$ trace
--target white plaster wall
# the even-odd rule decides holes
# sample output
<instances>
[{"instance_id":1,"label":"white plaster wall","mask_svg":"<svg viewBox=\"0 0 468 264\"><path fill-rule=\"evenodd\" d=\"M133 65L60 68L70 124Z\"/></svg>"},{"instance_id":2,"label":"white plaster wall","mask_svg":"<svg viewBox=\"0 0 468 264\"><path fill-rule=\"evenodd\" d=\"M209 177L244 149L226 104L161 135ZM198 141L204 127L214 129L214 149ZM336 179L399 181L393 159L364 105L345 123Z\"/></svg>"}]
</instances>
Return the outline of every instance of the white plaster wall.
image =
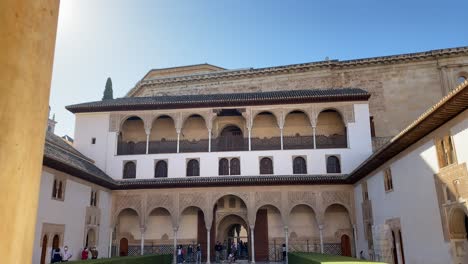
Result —
<instances>
[{"instance_id":1,"label":"white plaster wall","mask_svg":"<svg viewBox=\"0 0 468 264\"><path fill-rule=\"evenodd\" d=\"M368 103L354 104L355 123L348 123L347 127L349 147L338 149L279 150L271 151L212 152L188 153L134 155L116 155L117 139L117 133L109 132L109 113L89 113L76 115L75 147L84 154L96 161L96 165L113 178L121 179L123 171L123 161L132 160L137 160L137 178L154 178L154 160L168 159L168 177L186 177L186 159L195 158L200 159L200 176L218 176L218 160L223 157L241 157L241 175L259 175L259 157L273 156L274 175L285 175L292 174L292 156L302 155L307 157L308 174L326 174L326 155L340 155L342 173L349 173L372 153L369 118L369 112ZM96 137L96 145L91 144L91 137Z\"/></svg>"},{"instance_id":2,"label":"white plaster wall","mask_svg":"<svg viewBox=\"0 0 468 264\"><path fill-rule=\"evenodd\" d=\"M388 219L400 218L402 236L406 263L427 264L451 263L450 244L444 241L441 220L435 188L434 175L439 169L433 138L450 133L453 137L458 163L468 162L468 112L465 111L396 157L388 162L362 181L367 181L369 195L372 205L374 225L384 225ZM368 257L367 242L364 238L364 229L362 215L362 204L361 181L355 185L355 202L357 222L357 252L364 251ZM386 193L384 187L383 170L389 166L391 167L394 191Z\"/></svg>"},{"instance_id":3,"label":"white plaster wall","mask_svg":"<svg viewBox=\"0 0 468 264\"><path fill-rule=\"evenodd\" d=\"M58 201L51 198L54 176L52 173L43 170L41 180L38 209L35 233L33 258L32 263L40 263L42 238L41 236L43 223L58 224L65 225L64 240L61 245L68 245L73 254L73 259L78 259L85 242L85 222L86 208L89 204L89 200L91 187L73 180L73 177L67 176L65 192L64 193L64 201ZM100 199L99 206L101 209L101 223L99 229L98 248L100 256L105 257L107 256L109 241L109 230L105 227L110 227L109 218L109 212L110 204L109 193L100 191L99 195ZM46 264L50 259L51 246L47 250ZM47 243L51 245L51 237Z\"/></svg>"},{"instance_id":4,"label":"white plaster wall","mask_svg":"<svg viewBox=\"0 0 468 264\"><path fill-rule=\"evenodd\" d=\"M75 115L75 122L74 147L87 157L91 158L100 169L104 171L106 170L106 159L107 155L113 155L113 153L107 154L109 130L109 113L82 113ZM96 144L91 144L92 138L96 138Z\"/></svg>"}]
</instances>

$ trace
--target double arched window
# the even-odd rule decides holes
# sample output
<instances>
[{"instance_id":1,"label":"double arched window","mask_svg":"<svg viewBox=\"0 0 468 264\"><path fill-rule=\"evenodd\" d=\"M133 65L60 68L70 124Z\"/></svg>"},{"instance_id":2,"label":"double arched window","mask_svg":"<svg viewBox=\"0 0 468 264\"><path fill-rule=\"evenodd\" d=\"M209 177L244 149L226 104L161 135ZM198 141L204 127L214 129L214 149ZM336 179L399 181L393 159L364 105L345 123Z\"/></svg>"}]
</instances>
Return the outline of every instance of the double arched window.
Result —
<instances>
[{"instance_id":1,"label":"double arched window","mask_svg":"<svg viewBox=\"0 0 468 264\"><path fill-rule=\"evenodd\" d=\"M123 179L129 179L136 178L136 163L133 161L127 161L124 165L123 175Z\"/></svg>"},{"instance_id":2,"label":"double arched window","mask_svg":"<svg viewBox=\"0 0 468 264\"><path fill-rule=\"evenodd\" d=\"M157 178L163 178L168 176L168 167L167 162L163 160L160 160L156 162L155 168L155 172L154 177Z\"/></svg>"},{"instance_id":3,"label":"double arched window","mask_svg":"<svg viewBox=\"0 0 468 264\"><path fill-rule=\"evenodd\" d=\"M186 175L189 176L199 176L200 174L199 161L195 159L192 159L188 161L186 171Z\"/></svg>"},{"instance_id":4,"label":"double arched window","mask_svg":"<svg viewBox=\"0 0 468 264\"><path fill-rule=\"evenodd\" d=\"M260 160L260 174L273 174L273 164L272 159L268 157L265 157Z\"/></svg>"},{"instance_id":5,"label":"double arched window","mask_svg":"<svg viewBox=\"0 0 468 264\"><path fill-rule=\"evenodd\" d=\"M306 161L303 157L295 157L293 161L293 174L307 174L307 170Z\"/></svg>"},{"instance_id":6,"label":"double arched window","mask_svg":"<svg viewBox=\"0 0 468 264\"><path fill-rule=\"evenodd\" d=\"M339 158L335 156L328 156L327 159L327 173L341 173L341 169L340 162Z\"/></svg>"},{"instance_id":7,"label":"double arched window","mask_svg":"<svg viewBox=\"0 0 468 264\"><path fill-rule=\"evenodd\" d=\"M225 175L240 175L240 160L237 158L233 158L229 159L225 158L223 158L219 160L219 174L220 176Z\"/></svg>"}]
</instances>

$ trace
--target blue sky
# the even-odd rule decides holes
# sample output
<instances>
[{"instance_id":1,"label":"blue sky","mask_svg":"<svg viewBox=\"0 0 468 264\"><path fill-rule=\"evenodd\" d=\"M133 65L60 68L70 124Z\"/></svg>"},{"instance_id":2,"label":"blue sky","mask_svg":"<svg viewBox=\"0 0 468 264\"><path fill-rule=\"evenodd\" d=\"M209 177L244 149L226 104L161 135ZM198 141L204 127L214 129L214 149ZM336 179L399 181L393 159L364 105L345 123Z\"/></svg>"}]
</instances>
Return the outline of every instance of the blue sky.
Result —
<instances>
[{"instance_id":1,"label":"blue sky","mask_svg":"<svg viewBox=\"0 0 468 264\"><path fill-rule=\"evenodd\" d=\"M468 0L423 1L343 0L318 1L314 0L263 0L259 1L247 0L228 1L220 0L207 1L183 0L160 1L126 0L61 0L50 104L57 120L56 135L74 135L74 116L63 108L67 105L101 99L107 77L112 77L115 97L121 97L151 69L202 63L208 63L231 69L253 67L264 67L322 60L326 57L342 60L405 53L460 46L468 46L468 36L466 15Z\"/></svg>"}]
</instances>

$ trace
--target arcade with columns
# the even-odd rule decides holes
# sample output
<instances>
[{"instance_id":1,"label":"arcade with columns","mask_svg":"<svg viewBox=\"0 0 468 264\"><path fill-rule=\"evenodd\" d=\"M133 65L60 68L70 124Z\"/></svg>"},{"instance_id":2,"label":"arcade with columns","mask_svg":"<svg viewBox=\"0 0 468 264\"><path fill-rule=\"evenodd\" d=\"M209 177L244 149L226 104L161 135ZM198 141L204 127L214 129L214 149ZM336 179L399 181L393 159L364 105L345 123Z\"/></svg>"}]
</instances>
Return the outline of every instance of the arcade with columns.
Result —
<instances>
[{"instance_id":1,"label":"arcade with columns","mask_svg":"<svg viewBox=\"0 0 468 264\"><path fill-rule=\"evenodd\" d=\"M248 246L248 257L250 261L281 261L283 243L292 251L311 251L342 255L355 255L355 222L353 188L347 185L326 185L298 186L212 187L204 187L149 190L122 190L113 192L112 221L112 240L111 245L114 255L132 255L152 253L172 253L177 245L201 244L203 260L206 261L206 255L214 256L214 245L216 241L237 242L242 239Z\"/></svg>"}]
</instances>

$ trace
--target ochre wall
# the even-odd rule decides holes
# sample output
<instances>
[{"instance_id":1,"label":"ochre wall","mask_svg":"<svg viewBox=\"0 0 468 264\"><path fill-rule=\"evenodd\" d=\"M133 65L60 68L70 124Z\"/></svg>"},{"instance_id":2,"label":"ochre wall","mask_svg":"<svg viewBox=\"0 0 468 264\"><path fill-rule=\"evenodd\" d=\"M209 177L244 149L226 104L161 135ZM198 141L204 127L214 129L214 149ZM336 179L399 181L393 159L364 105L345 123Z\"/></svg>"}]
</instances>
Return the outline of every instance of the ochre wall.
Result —
<instances>
[{"instance_id":1,"label":"ochre wall","mask_svg":"<svg viewBox=\"0 0 468 264\"><path fill-rule=\"evenodd\" d=\"M395 135L441 98L445 94L456 85L456 80L460 72L468 72L468 55L455 55L451 58L433 59L418 62L412 61L375 65L366 64L353 66L348 68L316 68L300 73L274 73L262 75L247 75L243 77L234 77L215 79L204 79L146 85L132 96L139 96L197 94L235 93L242 92L252 92L282 90L317 89L355 87L364 89L371 93L370 104L370 112L374 119L377 137L383 137Z\"/></svg>"}]
</instances>

